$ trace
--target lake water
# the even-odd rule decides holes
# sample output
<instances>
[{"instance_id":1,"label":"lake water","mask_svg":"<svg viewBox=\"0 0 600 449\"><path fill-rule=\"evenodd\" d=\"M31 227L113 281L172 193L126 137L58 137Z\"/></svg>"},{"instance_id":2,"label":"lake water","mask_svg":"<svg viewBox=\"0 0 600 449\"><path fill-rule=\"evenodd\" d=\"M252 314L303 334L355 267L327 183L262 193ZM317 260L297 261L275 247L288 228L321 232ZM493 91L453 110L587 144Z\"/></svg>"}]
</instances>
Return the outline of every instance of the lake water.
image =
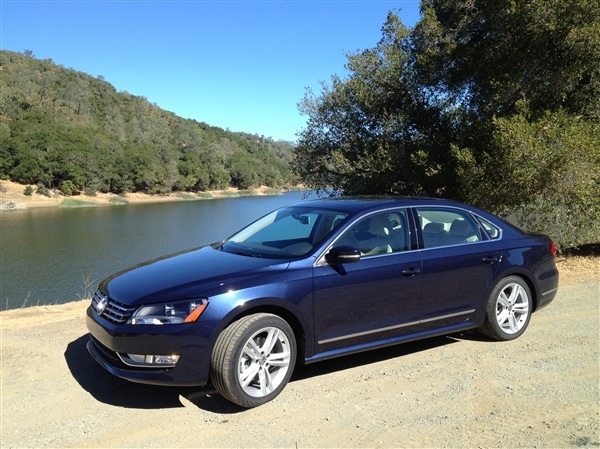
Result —
<instances>
[{"instance_id":1,"label":"lake water","mask_svg":"<svg viewBox=\"0 0 600 449\"><path fill-rule=\"evenodd\" d=\"M211 243L226 238L243 226L276 208L302 200L308 195L304 192L288 192L282 195L146 204L84 208L53 208L0 211L0 310L18 308L24 306L64 303L88 297L102 279L119 270L146 260L170 253Z\"/></svg>"}]
</instances>

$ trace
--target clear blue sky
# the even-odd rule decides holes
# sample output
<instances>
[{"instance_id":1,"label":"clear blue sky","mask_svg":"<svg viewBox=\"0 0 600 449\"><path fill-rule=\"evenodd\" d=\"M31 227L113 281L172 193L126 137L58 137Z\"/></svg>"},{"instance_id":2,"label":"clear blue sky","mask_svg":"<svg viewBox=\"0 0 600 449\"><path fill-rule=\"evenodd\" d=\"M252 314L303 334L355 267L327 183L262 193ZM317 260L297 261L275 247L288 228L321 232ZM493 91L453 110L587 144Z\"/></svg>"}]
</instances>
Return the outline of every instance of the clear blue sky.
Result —
<instances>
[{"instance_id":1,"label":"clear blue sky","mask_svg":"<svg viewBox=\"0 0 600 449\"><path fill-rule=\"evenodd\" d=\"M306 117L300 115L297 105L308 87L319 94L321 81L329 82L332 74L344 76L347 53L374 47L381 38L381 28L389 11L395 9L406 26L413 26L419 18L419 1L256 0L238 1L177 0L173 1L99 0L0 0L0 48L18 52L30 50L37 59L52 59L55 63L95 76L101 75L118 90L145 97L151 102L182 117L190 118L233 131L241 131L294 142L296 133L305 127Z\"/></svg>"}]
</instances>

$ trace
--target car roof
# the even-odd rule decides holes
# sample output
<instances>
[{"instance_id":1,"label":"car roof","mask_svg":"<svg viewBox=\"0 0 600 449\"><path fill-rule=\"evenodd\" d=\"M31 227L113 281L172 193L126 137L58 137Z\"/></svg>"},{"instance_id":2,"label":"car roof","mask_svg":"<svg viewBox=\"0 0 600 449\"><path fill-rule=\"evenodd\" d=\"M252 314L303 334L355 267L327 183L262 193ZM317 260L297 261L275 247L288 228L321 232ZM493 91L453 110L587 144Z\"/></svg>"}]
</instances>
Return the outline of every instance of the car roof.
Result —
<instances>
[{"instance_id":1,"label":"car roof","mask_svg":"<svg viewBox=\"0 0 600 449\"><path fill-rule=\"evenodd\" d=\"M306 207L336 211L352 215L356 215L373 211L404 207L416 207L439 206L452 207L459 208L479 216L493 223L497 226L501 226L506 233L510 228L522 235L523 231L514 225L503 219L482 209L460 202L440 198L407 196L350 196L348 197L341 197L314 199L292 204L287 207Z\"/></svg>"},{"instance_id":2,"label":"car roof","mask_svg":"<svg viewBox=\"0 0 600 449\"><path fill-rule=\"evenodd\" d=\"M294 206L300 206L321 207L327 209L331 209L354 213L380 209L399 207L422 206L439 206L441 205L454 207L458 207L469 210L476 209L467 205L445 199L426 197L392 196L355 196L349 197L323 198L305 201L291 205Z\"/></svg>"}]
</instances>

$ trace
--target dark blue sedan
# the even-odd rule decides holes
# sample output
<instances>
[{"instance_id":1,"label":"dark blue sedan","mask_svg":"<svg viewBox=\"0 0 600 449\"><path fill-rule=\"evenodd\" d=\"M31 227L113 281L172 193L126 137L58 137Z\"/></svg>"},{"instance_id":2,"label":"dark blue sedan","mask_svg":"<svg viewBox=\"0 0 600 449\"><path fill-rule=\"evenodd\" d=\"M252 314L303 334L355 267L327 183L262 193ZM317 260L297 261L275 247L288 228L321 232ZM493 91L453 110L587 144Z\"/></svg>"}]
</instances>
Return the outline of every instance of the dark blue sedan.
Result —
<instances>
[{"instance_id":1,"label":"dark blue sedan","mask_svg":"<svg viewBox=\"0 0 600 449\"><path fill-rule=\"evenodd\" d=\"M89 351L102 366L115 375L136 382L165 385L204 385L210 382L223 397L244 407L258 406L276 397L287 384L296 363L308 363L408 341L477 328L492 339L509 340L519 337L528 326L532 312L550 303L557 293L558 283L554 243L546 235L527 233L490 214L470 206L445 200L414 198L311 200L276 210L221 242L143 263L112 276L101 282L87 311L87 325L90 332Z\"/></svg>"}]
</instances>

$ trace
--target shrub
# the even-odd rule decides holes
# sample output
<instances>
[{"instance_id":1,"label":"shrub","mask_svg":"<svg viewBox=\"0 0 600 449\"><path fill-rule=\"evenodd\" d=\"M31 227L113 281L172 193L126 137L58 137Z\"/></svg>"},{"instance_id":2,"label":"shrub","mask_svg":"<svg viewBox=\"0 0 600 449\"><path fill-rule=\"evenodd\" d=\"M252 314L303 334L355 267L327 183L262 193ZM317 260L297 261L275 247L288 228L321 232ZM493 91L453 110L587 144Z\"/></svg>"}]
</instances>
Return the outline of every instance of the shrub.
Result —
<instances>
[{"instance_id":1,"label":"shrub","mask_svg":"<svg viewBox=\"0 0 600 449\"><path fill-rule=\"evenodd\" d=\"M72 181L68 180L64 180L60 185L60 191L64 194L68 196L71 196L78 192L77 188Z\"/></svg>"},{"instance_id":2,"label":"shrub","mask_svg":"<svg viewBox=\"0 0 600 449\"><path fill-rule=\"evenodd\" d=\"M40 183L38 183L36 187L36 193L42 195L49 197L51 196L50 191L44 184Z\"/></svg>"}]
</instances>

